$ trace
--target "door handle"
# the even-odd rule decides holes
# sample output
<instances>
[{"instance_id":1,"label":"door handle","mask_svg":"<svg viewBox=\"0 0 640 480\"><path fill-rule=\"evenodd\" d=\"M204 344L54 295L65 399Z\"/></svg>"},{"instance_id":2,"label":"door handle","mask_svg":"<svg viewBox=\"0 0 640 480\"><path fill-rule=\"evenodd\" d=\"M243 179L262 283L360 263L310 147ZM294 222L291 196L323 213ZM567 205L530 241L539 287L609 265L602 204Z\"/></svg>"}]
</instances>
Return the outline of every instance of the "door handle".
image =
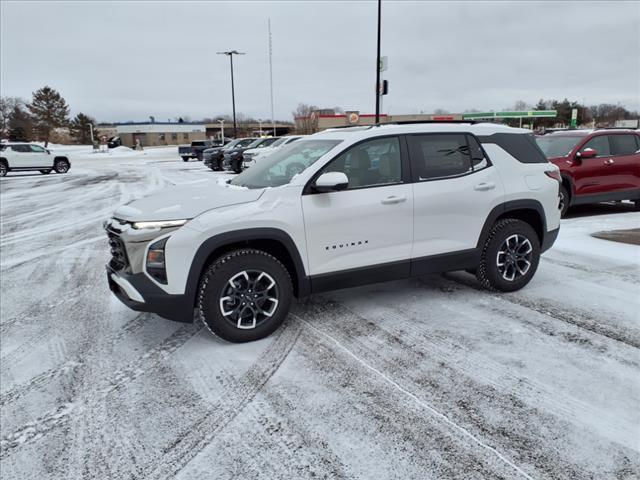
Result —
<instances>
[{"instance_id":1,"label":"door handle","mask_svg":"<svg viewBox=\"0 0 640 480\"><path fill-rule=\"evenodd\" d=\"M613 165L615 163L613 159L610 158L610 159L605 160L604 163L606 165Z\"/></svg>"},{"instance_id":2,"label":"door handle","mask_svg":"<svg viewBox=\"0 0 640 480\"><path fill-rule=\"evenodd\" d=\"M484 182L474 186L474 190L479 191L487 191L495 188L495 184L491 182Z\"/></svg>"},{"instance_id":3,"label":"door handle","mask_svg":"<svg viewBox=\"0 0 640 480\"><path fill-rule=\"evenodd\" d=\"M406 197L402 196L403 197L394 196L390 196L383 199L382 198L381 203L386 205L391 204L397 204L406 201Z\"/></svg>"}]
</instances>

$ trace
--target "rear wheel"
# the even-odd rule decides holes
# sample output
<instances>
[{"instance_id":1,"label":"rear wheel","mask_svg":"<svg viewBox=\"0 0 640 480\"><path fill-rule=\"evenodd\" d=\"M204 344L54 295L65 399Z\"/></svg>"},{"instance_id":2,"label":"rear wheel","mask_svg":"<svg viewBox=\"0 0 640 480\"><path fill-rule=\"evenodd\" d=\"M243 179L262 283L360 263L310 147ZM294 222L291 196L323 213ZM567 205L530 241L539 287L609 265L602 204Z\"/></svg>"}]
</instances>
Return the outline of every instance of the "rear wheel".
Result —
<instances>
[{"instance_id":1,"label":"rear wheel","mask_svg":"<svg viewBox=\"0 0 640 480\"><path fill-rule=\"evenodd\" d=\"M189 161L189 157L185 156L182 156L182 158L184 162L188 162Z\"/></svg>"},{"instance_id":2,"label":"rear wheel","mask_svg":"<svg viewBox=\"0 0 640 480\"><path fill-rule=\"evenodd\" d=\"M518 290L526 285L534 275L538 265L540 256L540 244L537 234L530 225L520 220L508 218L499 221L494 225L484 244L480 264L477 269L476 275L481 284L488 289L508 292Z\"/></svg>"},{"instance_id":3,"label":"rear wheel","mask_svg":"<svg viewBox=\"0 0 640 480\"><path fill-rule=\"evenodd\" d=\"M634 202L635 209L636 211L640 211L640 199L636 200Z\"/></svg>"},{"instance_id":4,"label":"rear wheel","mask_svg":"<svg viewBox=\"0 0 640 480\"><path fill-rule=\"evenodd\" d=\"M50 174L52 170L50 169L43 169L45 170L40 170L40 173L45 174Z\"/></svg>"},{"instance_id":5,"label":"rear wheel","mask_svg":"<svg viewBox=\"0 0 640 480\"><path fill-rule=\"evenodd\" d=\"M59 160L56 160L54 164L54 170L58 173L60 174L67 173L70 167L70 165L68 161L63 159Z\"/></svg>"},{"instance_id":6,"label":"rear wheel","mask_svg":"<svg viewBox=\"0 0 640 480\"><path fill-rule=\"evenodd\" d=\"M569 208L570 202L570 195L568 191L564 185L560 185L559 194L559 208L561 212L561 217L564 218Z\"/></svg>"},{"instance_id":7,"label":"rear wheel","mask_svg":"<svg viewBox=\"0 0 640 480\"><path fill-rule=\"evenodd\" d=\"M3 177L7 175L8 169L6 164L4 161L0 161L0 177Z\"/></svg>"},{"instance_id":8,"label":"rear wheel","mask_svg":"<svg viewBox=\"0 0 640 480\"><path fill-rule=\"evenodd\" d=\"M266 252L253 249L243 249L230 252L218 258L207 268L200 281L197 306L200 319L212 333L230 342L246 342L261 339L271 334L280 326L287 316L293 294L292 282L288 271L280 261Z\"/></svg>"}]
</instances>

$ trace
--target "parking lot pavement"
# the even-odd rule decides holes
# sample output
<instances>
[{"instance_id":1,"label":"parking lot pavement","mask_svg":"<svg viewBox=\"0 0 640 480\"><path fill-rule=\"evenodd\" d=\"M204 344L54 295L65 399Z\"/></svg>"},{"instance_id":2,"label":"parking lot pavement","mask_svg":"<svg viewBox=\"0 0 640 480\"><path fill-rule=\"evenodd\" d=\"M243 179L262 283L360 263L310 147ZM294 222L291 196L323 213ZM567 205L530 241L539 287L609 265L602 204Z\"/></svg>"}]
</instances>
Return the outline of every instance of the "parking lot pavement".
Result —
<instances>
[{"instance_id":1,"label":"parking lot pavement","mask_svg":"<svg viewBox=\"0 0 640 480\"><path fill-rule=\"evenodd\" d=\"M109 251L100 224L118 204L163 186L226 175L210 172L199 162L182 163L174 149L147 149L144 155L95 157L77 154L68 175L11 174L0 181L0 388L0 467L3 479L53 479L396 478L480 478L591 479L640 478L640 250L637 246L594 238L591 232L638 227L640 216L623 205L594 208L595 217L581 212L563 222L557 245L543 256L538 272L529 286L513 294L483 292L471 276L460 272L332 292L296 305L284 326L268 339L238 346L221 342L197 325L180 324L128 310L108 292L104 270Z\"/></svg>"}]
</instances>

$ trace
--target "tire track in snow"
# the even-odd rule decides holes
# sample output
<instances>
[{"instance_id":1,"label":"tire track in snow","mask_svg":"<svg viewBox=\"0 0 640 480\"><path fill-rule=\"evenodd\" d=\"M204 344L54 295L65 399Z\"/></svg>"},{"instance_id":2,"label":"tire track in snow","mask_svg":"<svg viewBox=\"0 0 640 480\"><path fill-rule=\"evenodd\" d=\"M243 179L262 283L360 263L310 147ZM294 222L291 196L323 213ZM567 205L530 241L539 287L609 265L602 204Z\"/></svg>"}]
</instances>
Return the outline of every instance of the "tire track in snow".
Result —
<instances>
[{"instance_id":1,"label":"tire track in snow","mask_svg":"<svg viewBox=\"0 0 640 480\"><path fill-rule=\"evenodd\" d=\"M310 323L298 316L294 315L298 320L315 333L331 342L363 367L373 373L426 410L433 416L447 425L452 429L495 456L502 462L511 468L521 476L529 480L533 480L533 478L499 451L479 438L462 426L449 419L449 417L418 397L413 393L355 354L335 338L317 328Z\"/></svg>"},{"instance_id":2,"label":"tire track in snow","mask_svg":"<svg viewBox=\"0 0 640 480\"><path fill-rule=\"evenodd\" d=\"M635 332L620 325L615 326L601 323L600 319L588 311L579 309L574 307L569 309L557 303L545 298L527 299L516 293L503 293L499 294L488 292L484 289L471 278L465 278L446 272L442 277L450 281L490 295L498 301L505 302L520 306L560 321L570 324L587 331L627 345L640 350L640 336Z\"/></svg>"},{"instance_id":3,"label":"tire track in snow","mask_svg":"<svg viewBox=\"0 0 640 480\"><path fill-rule=\"evenodd\" d=\"M29 422L10 433L3 436L0 442L0 458L5 458L14 449L41 438L46 434L68 423L72 418L81 415L88 405L97 403L116 390L120 389L148 371L159 362L167 358L194 336L200 332L201 328L193 325L185 325L156 346L125 367L117 370L105 381L95 389L90 392L87 396L64 404L46 413L34 421Z\"/></svg>"},{"instance_id":4,"label":"tire track in snow","mask_svg":"<svg viewBox=\"0 0 640 480\"><path fill-rule=\"evenodd\" d=\"M326 305L309 303L303 313L306 322L334 338L356 355L414 394L424 397L428 403L441 411L448 411L447 416L498 450L509 451L514 463L525 462L537 471L542 472L554 478L581 478L594 466L568 456L566 441L577 441L578 436L593 432L580 425L576 427L557 416L542 410L536 405L528 406L514 393L504 391L490 384L486 386L473 375L432 354L431 350L418 348L405 341L405 335L395 336L364 317L358 315L341 305L333 302ZM624 447L625 455L637 455L628 447ZM451 447L443 446L444 451L449 451ZM618 443L612 443L617 448L621 448Z\"/></svg>"},{"instance_id":5,"label":"tire track in snow","mask_svg":"<svg viewBox=\"0 0 640 480\"><path fill-rule=\"evenodd\" d=\"M223 394L220 400L213 406L207 409L199 419L180 433L174 441L163 449L161 457L154 460L144 471L140 473L139 478L146 478L156 480L174 479L177 474L210 443L219 432L235 419L238 414L250 403L277 371L295 344L301 332L301 327L299 323L287 320L275 334L276 338L272 342L251 366L246 373L237 379Z\"/></svg>"}]
</instances>

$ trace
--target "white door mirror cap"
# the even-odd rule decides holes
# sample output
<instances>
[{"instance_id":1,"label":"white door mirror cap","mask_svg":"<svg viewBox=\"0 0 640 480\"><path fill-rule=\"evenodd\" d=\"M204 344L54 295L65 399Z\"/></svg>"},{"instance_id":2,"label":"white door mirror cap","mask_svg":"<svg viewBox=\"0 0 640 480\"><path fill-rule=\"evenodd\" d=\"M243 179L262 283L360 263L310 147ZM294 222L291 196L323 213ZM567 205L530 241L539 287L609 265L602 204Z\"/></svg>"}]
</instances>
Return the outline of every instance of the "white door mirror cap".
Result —
<instances>
[{"instance_id":1,"label":"white door mirror cap","mask_svg":"<svg viewBox=\"0 0 640 480\"><path fill-rule=\"evenodd\" d=\"M314 185L314 189L319 192L326 192L343 190L347 188L349 183L348 177L345 173L341 172L326 172L318 177Z\"/></svg>"}]
</instances>

